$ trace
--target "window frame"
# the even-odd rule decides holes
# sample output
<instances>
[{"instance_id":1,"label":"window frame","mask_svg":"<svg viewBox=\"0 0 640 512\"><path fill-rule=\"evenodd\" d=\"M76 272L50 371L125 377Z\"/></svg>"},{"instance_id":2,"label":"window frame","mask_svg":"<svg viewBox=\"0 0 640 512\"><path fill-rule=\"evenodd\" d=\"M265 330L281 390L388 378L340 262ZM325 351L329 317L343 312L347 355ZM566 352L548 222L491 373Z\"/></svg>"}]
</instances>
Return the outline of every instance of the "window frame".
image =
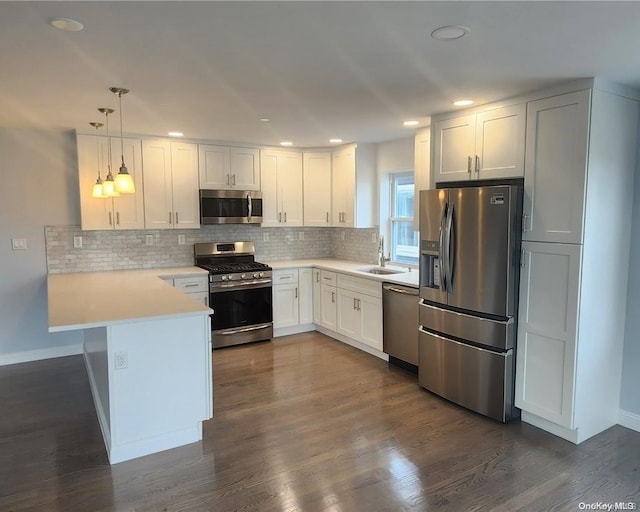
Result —
<instances>
[{"instance_id":1,"label":"window frame","mask_svg":"<svg viewBox=\"0 0 640 512\"><path fill-rule=\"evenodd\" d=\"M409 178L414 187L414 202L416 199L415 186L415 175L413 171L408 171L404 170L389 174L389 208L388 231L388 236L389 244L387 249L391 263L399 265L417 268L419 263L418 248L416 244L416 256L409 261L397 259L397 250L396 241L394 238L394 226L399 223L410 223L413 227L414 223L413 207L411 210L412 216L402 217L396 215L397 209L397 188L399 180L405 180ZM415 233L415 230L411 230Z\"/></svg>"}]
</instances>

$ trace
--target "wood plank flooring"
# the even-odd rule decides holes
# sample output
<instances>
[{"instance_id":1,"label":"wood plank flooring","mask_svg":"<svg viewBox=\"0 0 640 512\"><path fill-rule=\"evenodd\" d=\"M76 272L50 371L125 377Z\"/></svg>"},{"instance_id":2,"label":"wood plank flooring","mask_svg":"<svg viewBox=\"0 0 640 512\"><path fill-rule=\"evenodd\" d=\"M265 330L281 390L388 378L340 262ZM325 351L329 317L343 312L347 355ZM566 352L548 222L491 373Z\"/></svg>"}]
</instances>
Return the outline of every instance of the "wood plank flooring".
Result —
<instances>
[{"instance_id":1,"label":"wood plank flooring","mask_svg":"<svg viewBox=\"0 0 640 512\"><path fill-rule=\"evenodd\" d=\"M81 356L0 367L0 511L266 511L343 512L412 511L577 511L581 502L632 502L640 506L640 434L617 426L578 446L519 422L503 425L455 406L419 388L415 376L316 332L271 341L214 351L214 419L204 424L204 441L113 466L109 465L95 413Z\"/></svg>"}]
</instances>

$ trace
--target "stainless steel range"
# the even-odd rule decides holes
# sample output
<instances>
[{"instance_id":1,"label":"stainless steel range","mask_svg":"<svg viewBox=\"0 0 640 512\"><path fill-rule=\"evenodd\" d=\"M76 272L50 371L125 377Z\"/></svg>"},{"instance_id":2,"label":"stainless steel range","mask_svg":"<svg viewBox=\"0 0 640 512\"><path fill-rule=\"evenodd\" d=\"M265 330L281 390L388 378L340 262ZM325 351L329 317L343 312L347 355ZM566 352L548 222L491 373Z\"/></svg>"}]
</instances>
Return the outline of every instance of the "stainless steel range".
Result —
<instances>
[{"instance_id":1,"label":"stainless steel range","mask_svg":"<svg viewBox=\"0 0 640 512\"><path fill-rule=\"evenodd\" d=\"M209 271L209 305L214 311L211 320L213 347L218 348L256 341L267 340L273 336L272 289L272 269L267 265L255 261L255 248L253 242L218 242L194 244L195 264Z\"/></svg>"}]
</instances>

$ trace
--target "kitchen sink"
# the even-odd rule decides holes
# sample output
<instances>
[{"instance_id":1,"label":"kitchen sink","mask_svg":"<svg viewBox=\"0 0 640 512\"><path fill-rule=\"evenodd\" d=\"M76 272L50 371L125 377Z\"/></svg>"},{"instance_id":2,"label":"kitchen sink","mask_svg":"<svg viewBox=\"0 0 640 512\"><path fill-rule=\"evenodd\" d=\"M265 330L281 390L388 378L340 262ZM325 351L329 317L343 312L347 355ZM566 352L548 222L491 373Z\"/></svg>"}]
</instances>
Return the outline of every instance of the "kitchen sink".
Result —
<instances>
[{"instance_id":1,"label":"kitchen sink","mask_svg":"<svg viewBox=\"0 0 640 512\"><path fill-rule=\"evenodd\" d=\"M406 270L386 268L387 267L371 267L367 268L361 268L356 270L362 272L371 274L382 275L388 275L404 273L406 272Z\"/></svg>"}]
</instances>

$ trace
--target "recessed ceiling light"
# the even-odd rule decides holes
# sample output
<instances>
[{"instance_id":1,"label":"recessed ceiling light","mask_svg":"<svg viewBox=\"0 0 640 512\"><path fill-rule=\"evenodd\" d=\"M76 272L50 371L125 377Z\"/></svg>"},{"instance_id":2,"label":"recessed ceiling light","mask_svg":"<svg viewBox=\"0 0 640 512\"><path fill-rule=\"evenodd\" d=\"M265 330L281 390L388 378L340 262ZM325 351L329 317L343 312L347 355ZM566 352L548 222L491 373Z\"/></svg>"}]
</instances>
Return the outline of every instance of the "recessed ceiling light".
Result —
<instances>
[{"instance_id":1,"label":"recessed ceiling light","mask_svg":"<svg viewBox=\"0 0 640 512\"><path fill-rule=\"evenodd\" d=\"M270 120L270 118L265 117L258 119L262 122L269 122Z\"/></svg>"},{"instance_id":2,"label":"recessed ceiling light","mask_svg":"<svg viewBox=\"0 0 640 512\"><path fill-rule=\"evenodd\" d=\"M474 102L474 100L468 99L459 99L461 100L456 100L451 103L456 106L468 106L473 104Z\"/></svg>"},{"instance_id":3,"label":"recessed ceiling light","mask_svg":"<svg viewBox=\"0 0 640 512\"><path fill-rule=\"evenodd\" d=\"M408 120L403 122L403 125L407 127L411 127L416 126L419 124L419 121L415 120Z\"/></svg>"},{"instance_id":4,"label":"recessed ceiling light","mask_svg":"<svg viewBox=\"0 0 640 512\"><path fill-rule=\"evenodd\" d=\"M332 138L328 140L330 141L328 142L333 143L342 143L343 141L343 139L339 138Z\"/></svg>"},{"instance_id":5,"label":"recessed ceiling light","mask_svg":"<svg viewBox=\"0 0 640 512\"><path fill-rule=\"evenodd\" d=\"M290 141L283 141L279 143L281 144L279 145L284 146L291 146L294 144Z\"/></svg>"},{"instance_id":6,"label":"recessed ceiling light","mask_svg":"<svg viewBox=\"0 0 640 512\"><path fill-rule=\"evenodd\" d=\"M167 133L169 134L168 135L172 137L183 137L184 134L182 132L172 131Z\"/></svg>"},{"instance_id":7,"label":"recessed ceiling light","mask_svg":"<svg viewBox=\"0 0 640 512\"><path fill-rule=\"evenodd\" d=\"M443 26L436 29L431 33L431 37L438 40L444 41L448 41L460 39L466 36L470 33L470 28L463 26Z\"/></svg>"},{"instance_id":8,"label":"recessed ceiling light","mask_svg":"<svg viewBox=\"0 0 640 512\"><path fill-rule=\"evenodd\" d=\"M83 24L77 21L72 19L56 17L49 20L50 25L60 30L73 32L80 31L84 28Z\"/></svg>"}]
</instances>

